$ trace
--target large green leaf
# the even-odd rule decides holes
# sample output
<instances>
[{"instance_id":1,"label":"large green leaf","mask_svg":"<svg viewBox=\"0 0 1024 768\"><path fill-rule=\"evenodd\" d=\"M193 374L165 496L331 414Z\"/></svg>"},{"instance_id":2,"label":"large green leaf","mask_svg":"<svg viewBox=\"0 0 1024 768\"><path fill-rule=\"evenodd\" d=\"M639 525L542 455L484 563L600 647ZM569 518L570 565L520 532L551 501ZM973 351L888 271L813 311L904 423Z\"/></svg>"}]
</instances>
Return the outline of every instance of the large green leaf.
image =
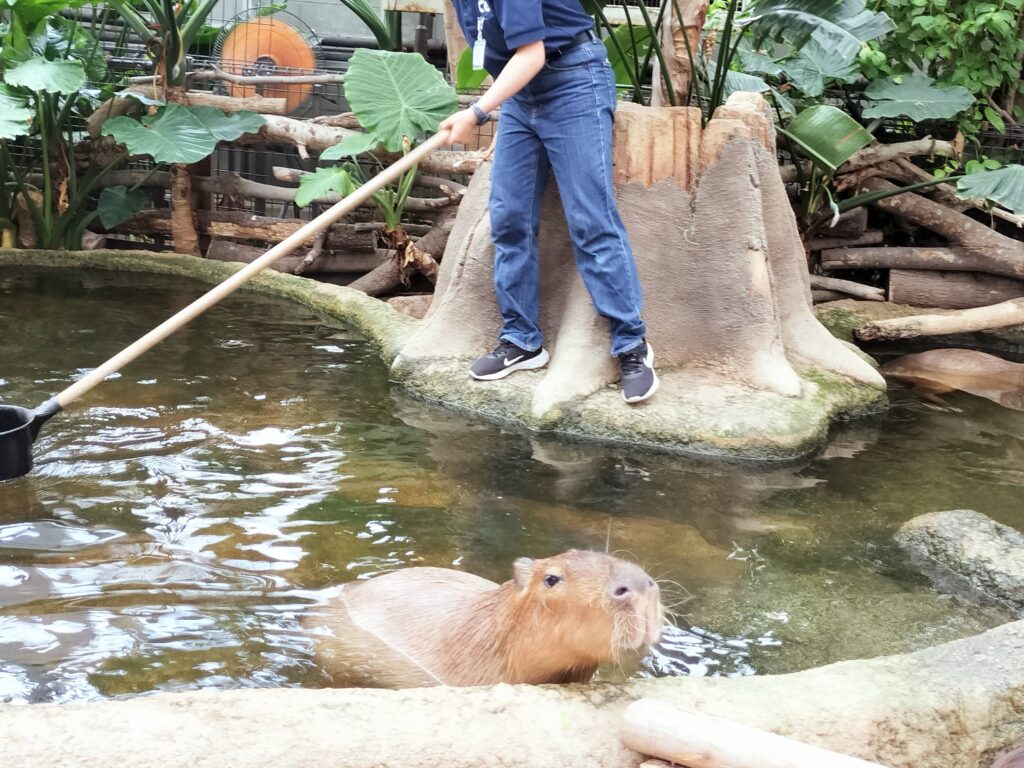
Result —
<instances>
[{"instance_id":1,"label":"large green leaf","mask_svg":"<svg viewBox=\"0 0 1024 768\"><path fill-rule=\"evenodd\" d=\"M219 141L235 139L244 134L258 131L265 120L255 113L241 112L228 115L212 107L188 107L177 104L169 104L150 117L144 117L141 122L129 117L117 117L104 122L103 132L126 146L130 154L151 156L155 162L178 163L195 163L211 154Z\"/></svg>"},{"instance_id":2,"label":"large green leaf","mask_svg":"<svg viewBox=\"0 0 1024 768\"><path fill-rule=\"evenodd\" d=\"M931 78L921 74L903 75L899 84L892 77L872 82L865 91L865 96L872 101L862 112L865 117L878 118L906 116L916 121L928 119L948 119L971 106L975 100L973 95L966 89L960 86L937 88Z\"/></svg>"},{"instance_id":3,"label":"large green leaf","mask_svg":"<svg viewBox=\"0 0 1024 768\"><path fill-rule=\"evenodd\" d=\"M100 194L97 206L97 211L101 222L105 229L110 229L117 226L133 216L145 207L147 200L145 192L139 189L129 189L124 186L105 187Z\"/></svg>"},{"instance_id":4,"label":"large green leaf","mask_svg":"<svg viewBox=\"0 0 1024 768\"><path fill-rule=\"evenodd\" d=\"M472 48L468 47L463 50L457 63L455 81L456 88L460 91L475 91L479 89L488 76L487 70L477 70L473 69L472 55Z\"/></svg>"},{"instance_id":5,"label":"large green leaf","mask_svg":"<svg viewBox=\"0 0 1024 768\"><path fill-rule=\"evenodd\" d=\"M815 163L830 173L834 171L851 157L855 152L871 143L874 139L864 128L845 112L831 105L818 105L802 111L785 129L778 129L797 144Z\"/></svg>"},{"instance_id":6,"label":"large green leaf","mask_svg":"<svg viewBox=\"0 0 1024 768\"><path fill-rule=\"evenodd\" d=\"M315 200L326 196L334 192L345 197L357 188L349 172L339 166L330 168L319 168L313 173L303 174L300 178L295 200L296 204L301 207L305 207Z\"/></svg>"},{"instance_id":7,"label":"large green leaf","mask_svg":"<svg viewBox=\"0 0 1024 768\"><path fill-rule=\"evenodd\" d=\"M616 84L627 84L633 82L629 72L635 72L638 62L643 62L647 57L651 49L651 37L650 30L645 27L624 25L618 27L604 42L609 62L613 69Z\"/></svg>"},{"instance_id":8,"label":"large green leaf","mask_svg":"<svg viewBox=\"0 0 1024 768\"><path fill-rule=\"evenodd\" d=\"M957 192L960 197L966 199L980 198L995 202L1007 208L1018 215L1024 215L1024 165L1010 165L999 169L982 171L965 176L957 182Z\"/></svg>"},{"instance_id":9,"label":"large green leaf","mask_svg":"<svg viewBox=\"0 0 1024 768\"><path fill-rule=\"evenodd\" d=\"M835 80L842 82L852 82L860 75L856 62L843 56L835 49L822 44L819 35L815 32L800 49L797 56L783 63L783 68L789 82L807 96L820 96L824 91L827 82Z\"/></svg>"},{"instance_id":10,"label":"large green leaf","mask_svg":"<svg viewBox=\"0 0 1024 768\"><path fill-rule=\"evenodd\" d=\"M12 139L23 135L27 135L30 131L30 123L34 115L34 110L30 109L24 96L12 91L5 86L0 85L0 139Z\"/></svg>"},{"instance_id":11,"label":"large green leaf","mask_svg":"<svg viewBox=\"0 0 1024 768\"><path fill-rule=\"evenodd\" d=\"M759 0L738 20L741 26L756 26L755 43L768 37L786 42L798 49L815 33L821 42L838 56L851 61L856 57L863 42L880 37L896 27L885 12L867 11L864 0Z\"/></svg>"},{"instance_id":12,"label":"large green leaf","mask_svg":"<svg viewBox=\"0 0 1024 768\"><path fill-rule=\"evenodd\" d=\"M14 15L28 24L34 24L44 18L52 16L65 9L78 8L91 0L6 0L5 5L11 8Z\"/></svg>"},{"instance_id":13,"label":"large green leaf","mask_svg":"<svg viewBox=\"0 0 1024 768\"><path fill-rule=\"evenodd\" d=\"M10 85L24 87L34 91L70 94L82 88L86 81L85 69L80 61L51 61L41 56L34 56L6 70L4 77L5 82Z\"/></svg>"},{"instance_id":14,"label":"large green leaf","mask_svg":"<svg viewBox=\"0 0 1024 768\"><path fill-rule=\"evenodd\" d=\"M379 143L376 138L366 133L356 133L346 137L336 144L323 151L319 157L323 160L337 160L349 157L353 157L375 149Z\"/></svg>"},{"instance_id":15,"label":"large green leaf","mask_svg":"<svg viewBox=\"0 0 1024 768\"><path fill-rule=\"evenodd\" d=\"M456 92L443 78L439 70L432 66L418 54L358 49L352 56L346 76L345 95L361 125L381 142L389 152L401 151L404 137L414 140L422 134L436 131L440 122L457 109Z\"/></svg>"}]
</instances>

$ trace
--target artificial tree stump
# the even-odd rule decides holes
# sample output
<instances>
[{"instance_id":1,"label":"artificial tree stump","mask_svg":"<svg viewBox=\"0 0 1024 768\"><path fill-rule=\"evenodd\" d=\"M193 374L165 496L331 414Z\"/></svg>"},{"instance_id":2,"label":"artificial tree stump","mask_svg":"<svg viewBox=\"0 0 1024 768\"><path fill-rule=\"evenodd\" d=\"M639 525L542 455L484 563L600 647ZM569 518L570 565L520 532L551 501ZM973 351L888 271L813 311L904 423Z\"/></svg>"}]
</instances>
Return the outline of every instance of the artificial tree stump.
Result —
<instances>
[{"instance_id":1,"label":"artificial tree stump","mask_svg":"<svg viewBox=\"0 0 1024 768\"><path fill-rule=\"evenodd\" d=\"M490 164L479 168L461 205L440 272L434 301L418 332L401 349L392 369L395 378L426 397L522 426L677 449L754 457L785 456L806 452L822 440L832 417L875 407L884 400L884 381L868 361L832 336L813 316L804 251L775 160L774 134L767 103L757 94L734 94L702 131L697 108L650 108L622 103L616 116L613 159L619 207L633 248L645 297L644 315L662 383L662 390L641 408L626 406L613 385L618 377L606 321L596 314L576 266L555 183L550 184L543 202L539 239L541 258L541 325L552 360L546 369L491 383L472 382L465 373L470 361L495 345L500 322L492 280L493 254L487 208Z\"/></svg>"}]
</instances>

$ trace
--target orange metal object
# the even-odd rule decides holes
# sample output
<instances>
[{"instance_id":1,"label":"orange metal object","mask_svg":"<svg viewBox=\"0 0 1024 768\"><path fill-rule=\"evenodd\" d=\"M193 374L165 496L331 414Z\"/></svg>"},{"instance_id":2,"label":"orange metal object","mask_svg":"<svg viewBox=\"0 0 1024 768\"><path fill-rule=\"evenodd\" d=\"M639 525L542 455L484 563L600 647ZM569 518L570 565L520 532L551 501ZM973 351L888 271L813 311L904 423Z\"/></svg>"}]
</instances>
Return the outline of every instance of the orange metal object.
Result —
<instances>
[{"instance_id":1,"label":"orange metal object","mask_svg":"<svg viewBox=\"0 0 1024 768\"><path fill-rule=\"evenodd\" d=\"M254 18L241 23L232 29L223 42L220 59L220 67L224 72L240 75L259 74L261 65L275 68L266 74L284 75L310 74L316 67L314 52L304 37L284 21L274 18ZM299 109L312 90L312 84L250 84L228 83L229 95L236 97L261 95L270 98L285 98L289 114Z\"/></svg>"}]
</instances>

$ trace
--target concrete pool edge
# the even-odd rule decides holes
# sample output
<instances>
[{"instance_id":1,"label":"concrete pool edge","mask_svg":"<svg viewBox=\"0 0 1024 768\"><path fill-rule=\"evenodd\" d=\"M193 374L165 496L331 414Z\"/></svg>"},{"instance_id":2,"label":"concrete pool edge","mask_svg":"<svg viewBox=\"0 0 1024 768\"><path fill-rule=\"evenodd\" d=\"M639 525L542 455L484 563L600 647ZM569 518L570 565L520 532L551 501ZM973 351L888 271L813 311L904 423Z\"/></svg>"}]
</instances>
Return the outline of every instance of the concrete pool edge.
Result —
<instances>
[{"instance_id":1,"label":"concrete pool edge","mask_svg":"<svg viewBox=\"0 0 1024 768\"><path fill-rule=\"evenodd\" d=\"M579 686L502 686L391 691L363 689L333 690L275 689L165 693L116 701L70 704L0 705L0 752L5 768L67 765L82 768L131 764L133 768L238 765L273 768L396 766L404 768L500 766L504 768L591 765L613 768L638 766L642 757L624 748L617 739L619 713L631 700L651 696L683 709L721 716L896 768L988 768L998 753L1024 740L1024 621L1015 621L976 636L902 655L838 663L787 675L737 678L677 678Z\"/></svg>"},{"instance_id":2,"label":"concrete pool edge","mask_svg":"<svg viewBox=\"0 0 1024 768\"><path fill-rule=\"evenodd\" d=\"M743 461L790 461L807 455L825 445L832 422L880 411L886 402L884 392L817 370L800 370L805 390L799 397L787 397L701 379L701 386L722 404L719 408L672 398L667 391L641 408L624 408L616 388L608 388L537 419L532 413L527 391L534 385L529 373L497 385L502 397L495 397L496 386L471 381L466 375L467 360L450 360L411 369L394 368L392 377L413 396L491 421L523 429L612 444L624 444L671 453ZM348 324L366 335L387 361L393 361L421 322L396 311L384 302L348 288L267 270L242 289L286 299ZM27 250L0 251L0 267L34 267L102 270L183 276L214 284L236 272L243 265L168 253L102 250L78 252ZM663 371L663 380L705 374L688 371Z\"/></svg>"}]
</instances>

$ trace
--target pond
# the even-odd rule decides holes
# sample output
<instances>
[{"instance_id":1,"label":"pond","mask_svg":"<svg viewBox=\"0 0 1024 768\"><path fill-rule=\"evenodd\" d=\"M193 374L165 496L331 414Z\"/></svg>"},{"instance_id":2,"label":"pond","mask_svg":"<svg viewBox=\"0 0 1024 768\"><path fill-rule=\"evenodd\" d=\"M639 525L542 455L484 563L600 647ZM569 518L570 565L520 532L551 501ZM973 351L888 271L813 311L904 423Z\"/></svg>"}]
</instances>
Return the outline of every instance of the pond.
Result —
<instances>
[{"instance_id":1,"label":"pond","mask_svg":"<svg viewBox=\"0 0 1024 768\"><path fill-rule=\"evenodd\" d=\"M1024 529L1024 415L960 394L933 404L897 388L887 415L841 426L821 455L791 466L738 466L514 433L409 399L388 383L387 368L360 336L284 301L240 293L202 317L48 423L36 445L37 467L29 476L0 485L0 701L73 701L170 689L326 685L299 620L348 581L406 565L459 567L502 582L516 556L547 556L571 547L607 549L637 561L663 582L675 616L664 643L636 674L756 674L786 672L840 660L909 650L985 630L1012 618L1008 613L940 595L906 568L890 537L903 521L923 512L968 507ZM199 284L165 277L0 269L0 401L34 407L200 294Z\"/></svg>"}]
</instances>

